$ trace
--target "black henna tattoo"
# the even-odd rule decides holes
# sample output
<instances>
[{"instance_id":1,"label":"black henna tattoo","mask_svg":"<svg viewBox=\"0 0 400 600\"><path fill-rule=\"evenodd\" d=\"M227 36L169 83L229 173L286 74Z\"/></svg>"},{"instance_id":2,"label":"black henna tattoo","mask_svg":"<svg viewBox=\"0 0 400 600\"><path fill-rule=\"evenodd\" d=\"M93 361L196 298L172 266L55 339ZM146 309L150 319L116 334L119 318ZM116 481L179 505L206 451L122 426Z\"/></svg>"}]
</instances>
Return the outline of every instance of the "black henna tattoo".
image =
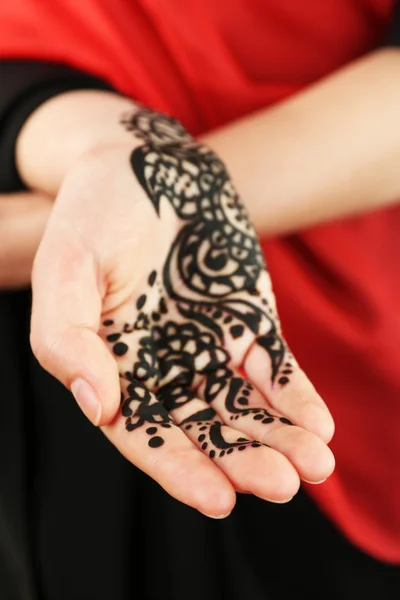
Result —
<instances>
[{"instance_id":1,"label":"black henna tattoo","mask_svg":"<svg viewBox=\"0 0 400 600\"><path fill-rule=\"evenodd\" d=\"M274 415L264 408L254 407L255 408L247 407L249 402L248 397L251 391L252 387L250 383L238 377L234 377L230 381L228 392L225 401L226 409L231 413L230 417L230 421L237 420L242 417L252 416L253 420L258 421L264 424L268 424L272 423L277 419L284 424L293 425L287 418Z\"/></svg>"},{"instance_id":2,"label":"black henna tattoo","mask_svg":"<svg viewBox=\"0 0 400 600\"><path fill-rule=\"evenodd\" d=\"M289 382L293 369L292 358L281 336L275 310L259 290L259 280L266 267L255 231L222 162L212 151L196 142L175 118L143 108L137 112L122 119L123 125L144 143L131 153L131 163L134 174L159 215L164 202L169 203L182 223L161 271L152 271L148 277L149 291L159 295L155 306L144 292L136 301L137 317L133 323L125 323L120 331L110 333L107 337L117 357L123 357L129 348L122 335L142 331L136 360L131 371L122 374L130 383L122 399L122 409L128 431L148 424L149 444L153 448L163 443L158 427L170 428L172 421L168 412L192 401L200 384L204 383L204 399L210 404L226 388L225 407L232 421L248 416L265 424L272 423L278 418L263 408L248 407L251 388L245 380L235 377L229 367L230 357L225 349L227 337L234 343L248 333L270 358L271 380L274 385L284 386ZM252 446L259 447L261 443L241 438L233 443L226 442L221 432L221 423L214 420L215 413L211 407L183 421L182 426L204 428L202 448L213 458ZM175 308L173 320L168 313L171 302ZM110 328L114 323L108 319L103 325ZM280 418L283 423L291 424L286 418ZM176 322L177 313L183 321Z\"/></svg>"},{"instance_id":3,"label":"black henna tattoo","mask_svg":"<svg viewBox=\"0 0 400 600\"><path fill-rule=\"evenodd\" d=\"M166 408L154 398L148 389L140 382L134 380L127 386L127 395L122 397L122 413L126 418L126 430L132 431L146 424L152 424L157 425L164 429L172 427L173 422ZM146 432L150 437L148 445L153 448L159 447L164 444L164 440L161 436L156 435L159 431L157 426L146 428Z\"/></svg>"},{"instance_id":4,"label":"black henna tattoo","mask_svg":"<svg viewBox=\"0 0 400 600\"><path fill-rule=\"evenodd\" d=\"M232 442L226 441L222 433L223 424L218 421L211 421L216 415L215 411L211 408L198 412L183 421L178 425L188 431L192 428L196 430L197 441L203 451L207 452L210 458L221 458L234 452L234 450L242 451L249 447L256 448L267 445L255 440L250 440L240 436L236 441Z\"/></svg>"}]
</instances>

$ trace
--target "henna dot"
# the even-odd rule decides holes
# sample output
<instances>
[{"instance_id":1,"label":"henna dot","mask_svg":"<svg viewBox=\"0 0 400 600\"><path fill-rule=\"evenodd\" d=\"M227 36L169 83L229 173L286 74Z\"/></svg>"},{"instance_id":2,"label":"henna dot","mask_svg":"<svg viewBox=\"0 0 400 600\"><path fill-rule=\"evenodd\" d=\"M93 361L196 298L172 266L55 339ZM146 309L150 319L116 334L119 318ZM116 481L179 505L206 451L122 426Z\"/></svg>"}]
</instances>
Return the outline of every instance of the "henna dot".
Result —
<instances>
[{"instance_id":1,"label":"henna dot","mask_svg":"<svg viewBox=\"0 0 400 600\"><path fill-rule=\"evenodd\" d=\"M250 391L248 389L244 389L242 392L242 393L244 396L248 396L250 395Z\"/></svg>"},{"instance_id":2,"label":"henna dot","mask_svg":"<svg viewBox=\"0 0 400 600\"><path fill-rule=\"evenodd\" d=\"M160 314L156 312L153 312L152 315L152 320L156 322L158 322L160 319Z\"/></svg>"},{"instance_id":3,"label":"henna dot","mask_svg":"<svg viewBox=\"0 0 400 600\"><path fill-rule=\"evenodd\" d=\"M151 427L147 429L146 428L146 433L150 435L154 435L157 431L157 428L155 427Z\"/></svg>"},{"instance_id":4,"label":"henna dot","mask_svg":"<svg viewBox=\"0 0 400 600\"><path fill-rule=\"evenodd\" d=\"M284 385L288 383L289 382L289 378L285 376L279 378L278 383L281 383L279 384Z\"/></svg>"},{"instance_id":5,"label":"henna dot","mask_svg":"<svg viewBox=\"0 0 400 600\"><path fill-rule=\"evenodd\" d=\"M238 450L241 451L245 450L247 446L240 446L239 445Z\"/></svg>"},{"instance_id":6,"label":"henna dot","mask_svg":"<svg viewBox=\"0 0 400 600\"><path fill-rule=\"evenodd\" d=\"M157 273L155 272L157 271L152 271L150 275L149 274L148 283L151 286L153 286L155 282Z\"/></svg>"},{"instance_id":7,"label":"henna dot","mask_svg":"<svg viewBox=\"0 0 400 600\"><path fill-rule=\"evenodd\" d=\"M126 426L126 430L129 431L133 431L135 428L133 424L129 423L127 423Z\"/></svg>"},{"instance_id":8,"label":"henna dot","mask_svg":"<svg viewBox=\"0 0 400 600\"><path fill-rule=\"evenodd\" d=\"M244 329L245 328L241 325L235 325L230 328L230 332L233 338L235 339L243 335Z\"/></svg>"},{"instance_id":9,"label":"henna dot","mask_svg":"<svg viewBox=\"0 0 400 600\"><path fill-rule=\"evenodd\" d=\"M159 309L162 314L166 314L168 312L166 304L164 298L161 298L159 304Z\"/></svg>"},{"instance_id":10,"label":"henna dot","mask_svg":"<svg viewBox=\"0 0 400 600\"><path fill-rule=\"evenodd\" d=\"M233 418L236 420L238 420L239 416L237 415Z\"/></svg>"},{"instance_id":11,"label":"henna dot","mask_svg":"<svg viewBox=\"0 0 400 600\"><path fill-rule=\"evenodd\" d=\"M207 442L204 442L201 447L202 447L203 451L204 450L206 449L208 445Z\"/></svg>"},{"instance_id":12,"label":"henna dot","mask_svg":"<svg viewBox=\"0 0 400 600\"><path fill-rule=\"evenodd\" d=\"M261 414L257 414L252 418L255 420L259 420L263 419L263 415Z\"/></svg>"},{"instance_id":13,"label":"henna dot","mask_svg":"<svg viewBox=\"0 0 400 600\"><path fill-rule=\"evenodd\" d=\"M215 452L214 450L211 450L209 454L210 458L214 458L216 453Z\"/></svg>"},{"instance_id":14,"label":"henna dot","mask_svg":"<svg viewBox=\"0 0 400 600\"><path fill-rule=\"evenodd\" d=\"M230 420L233 420L234 417L232 416L230 416Z\"/></svg>"},{"instance_id":15,"label":"henna dot","mask_svg":"<svg viewBox=\"0 0 400 600\"><path fill-rule=\"evenodd\" d=\"M262 445L258 442L252 442L251 446L254 447L259 447Z\"/></svg>"},{"instance_id":16,"label":"henna dot","mask_svg":"<svg viewBox=\"0 0 400 600\"><path fill-rule=\"evenodd\" d=\"M198 430L203 431L207 429L207 426L205 425L199 428L201 429Z\"/></svg>"},{"instance_id":17,"label":"henna dot","mask_svg":"<svg viewBox=\"0 0 400 600\"><path fill-rule=\"evenodd\" d=\"M247 438L241 437L237 439L237 442L248 442L249 440Z\"/></svg>"},{"instance_id":18,"label":"henna dot","mask_svg":"<svg viewBox=\"0 0 400 600\"><path fill-rule=\"evenodd\" d=\"M288 362L284 364L286 365L284 366L288 367L292 367L291 363Z\"/></svg>"},{"instance_id":19,"label":"henna dot","mask_svg":"<svg viewBox=\"0 0 400 600\"><path fill-rule=\"evenodd\" d=\"M164 440L160 437L156 436L156 437L151 438L148 443L149 446L153 448L156 448L161 446L164 444Z\"/></svg>"},{"instance_id":20,"label":"henna dot","mask_svg":"<svg viewBox=\"0 0 400 600\"><path fill-rule=\"evenodd\" d=\"M279 420L283 423L289 425L293 425L293 424L289 419L282 417Z\"/></svg>"},{"instance_id":21,"label":"henna dot","mask_svg":"<svg viewBox=\"0 0 400 600\"><path fill-rule=\"evenodd\" d=\"M231 454L233 452L233 448L229 448L227 451L227 454Z\"/></svg>"},{"instance_id":22,"label":"henna dot","mask_svg":"<svg viewBox=\"0 0 400 600\"><path fill-rule=\"evenodd\" d=\"M246 410L244 412L243 410L242 416L248 416L250 413L250 411Z\"/></svg>"},{"instance_id":23,"label":"henna dot","mask_svg":"<svg viewBox=\"0 0 400 600\"><path fill-rule=\"evenodd\" d=\"M138 299L136 303L136 306L138 310L142 309L145 303L147 298L145 294L142 294Z\"/></svg>"},{"instance_id":24,"label":"henna dot","mask_svg":"<svg viewBox=\"0 0 400 600\"><path fill-rule=\"evenodd\" d=\"M198 427L199 426L202 425L202 424L201 420L200 422L197 422Z\"/></svg>"},{"instance_id":25,"label":"henna dot","mask_svg":"<svg viewBox=\"0 0 400 600\"><path fill-rule=\"evenodd\" d=\"M244 397L240 397L238 400L238 403L241 405L248 405L248 398Z\"/></svg>"},{"instance_id":26,"label":"henna dot","mask_svg":"<svg viewBox=\"0 0 400 600\"><path fill-rule=\"evenodd\" d=\"M286 369L281 373L289 375L292 374L292 370L290 369Z\"/></svg>"},{"instance_id":27,"label":"henna dot","mask_svg":"<svg viewBox=\"0 0 400 600\"><path fill-rule=\"evenodd\" d=\"M186 430L190 430L192 427L192 425L190 424L185 427Z\"/></svg>"},{"instance_id":28,"label":"henna dot","mask_svg":"<svg viewBox=\"0 0 400 600\"><path fill-rule=\"evenodd\" d=\"M109 326L114 324L114 321L109 319L104 321L103 320L103 325L105 326Z\"/></svg>"},{"instance_id":29,"label":"henna dot","mask_svg":"<svg viewBox=\"0 0 400 600\"><path fill-rule=\"evenodd\" d=\"M266 299L262 299L262 304L267 305L268 303Z\"/></svg>"},{"instance_id":30,"label":"henna dot","mask_svg":"<svg viewBox=\"0 0 400 600\"><path fill-rule=\"evenodd\" d=\"M219 455L221 457L223 457L225 454L225 450L222 450Z\"/></svg>"},{"instance_id":31,"label":"henna dot","mask_svg":"<svg viewBox=\"0 0 400 600\"><path fill-rule=\"evenodd\" d=\"M167 423L163 423L160 425L164 428L171 428L171 424Z\"/></svg>"},{"instance_id":32,"label":"henna dot","mask_svg":"<svg viewBox=\"0 0 400 600\"><path fill-rule=\"evenodd\" d=\"M121 342L117 342L113 347L113 352L118 356L123 356L128 351L128 347L125 343Z\"/></svg>"},{"instance_id":33,"label":"henna dot","mask_svg":"<svg viewBox=\"0 0 400 600\"><path fill-rule=\"evenodd\" d=\"M222 311L218 310L214 312L213 316L216 320L217 319L221 318L222 314Z\"/></svg>"},{"instance_id":34,"label":"henna dot","mask_svg":"<svg viewBox=\"0 0 400 600\"><path fill-rule=\"evenodd\" d=\"M272 417L268 417L264 419L263 419L262 423L265 424L271 423L274 422L275 419Z\"/></svg>"},{"instance_id":35,"label":"henna dot","mask_svg":"<svg viewBox=\"0 0 400 600\"><path fill-rule=\"evenodd\" d=\"M225 317L223 322L225 323L223 324L230 324L228 323L232 322L233 318L232 316L228 316L226 317Z\"/></svg>"},{"instance_id":36,"label":"henna dot","mask_svg":"<svg viewBox=\"0 0 400 600\"><path fill-rule=\"evenodd\" d=\"M120 338L121 334L119 333L115 333L107 336L107 341L111 342L115 342Z\"/></svg>"},{"instance_id":37,"label":"henna dot","mask_svg":"<svg viewBox=\"0 0 400 600\"><path fill-rule=\"evenodd\" d=\"M198 438L199 443L200 442L204 441L205 437L206 437L205 434L201 434Z\"/></svg>"}]
</instances>

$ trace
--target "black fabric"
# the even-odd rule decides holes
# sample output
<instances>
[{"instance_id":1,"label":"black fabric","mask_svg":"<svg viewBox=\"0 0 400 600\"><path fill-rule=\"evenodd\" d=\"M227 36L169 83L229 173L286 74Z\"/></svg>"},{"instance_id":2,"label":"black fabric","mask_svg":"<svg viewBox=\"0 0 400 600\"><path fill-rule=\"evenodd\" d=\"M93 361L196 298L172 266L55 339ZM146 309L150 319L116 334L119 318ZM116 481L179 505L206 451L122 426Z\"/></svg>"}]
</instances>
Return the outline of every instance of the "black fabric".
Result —
<instances>
[{"instance_id":1,"label":"black fabric","mask_svg":"<svg viewBox=\"0 0 400 600\"><path fill-rule=\"evenodd\" d=\"M126 461L96 428L92 427L79 410L70 393L40 367L32 355L28 344L30 292L0 294L0 412L0 599L5 600L280 600L288 598L299 600L377 600L398 600L400 587L400 568L385 565L356 549L320 514L315 506L302 492L287 505L273 505L251 496L239 495L237 506L229 518L221 521L211 520L172 499L156 484Z\"/></svg>"},{"instance_id":2,"label":"black fabric","mask_svg":"<svg viewBox=\"0 0 400 600\"><path fill-rule=\"evenodd\" d=\"M400 1L397 1L395 4L390 24L387 32L384 38L382 45L384 47L396 47L400 46Z\"/></svg>"},{"instance_id":3,"label":"black fabric","mask_svg":"<svg viewBox=\"0 0 400 600\"><path fill-rule=\"evenodd\" d=\"M15 162L15 144L19 133L23 125L32 112L45 101L62 92L79 89L94 89L109 90L113 89L109 84L94 76L61 64L38 61L8 60L2 60L0 66L0 192L11 192L26 189L18 173Z\"/></svg>"}]
</instances>

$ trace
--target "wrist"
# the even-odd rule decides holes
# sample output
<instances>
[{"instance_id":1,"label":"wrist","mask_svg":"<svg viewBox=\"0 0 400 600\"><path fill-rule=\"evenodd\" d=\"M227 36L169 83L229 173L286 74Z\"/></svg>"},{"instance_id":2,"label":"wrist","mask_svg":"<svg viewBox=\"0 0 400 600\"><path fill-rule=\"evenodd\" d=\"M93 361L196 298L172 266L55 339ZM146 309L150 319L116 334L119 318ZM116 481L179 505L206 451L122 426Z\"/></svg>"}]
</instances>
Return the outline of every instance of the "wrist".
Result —
<instances>
[{"instance_id":1,"label":"wrist","mask_svg":"<svg viewBox=\"0 0 400 600\"><path fill-rule=\"evenodd\" d=\"M66 174L80 157L110 145L125 145L133 148L138 141L120 124L121 118L125 112L134 110L136 106L132 101L117 94L104 91L81 90L63 93L50 99L37 108L28 119L21 130L16 145L16 161L19 174L26 185L31 189L39 190L55 196Z\"/></svg>"}]
</instances>

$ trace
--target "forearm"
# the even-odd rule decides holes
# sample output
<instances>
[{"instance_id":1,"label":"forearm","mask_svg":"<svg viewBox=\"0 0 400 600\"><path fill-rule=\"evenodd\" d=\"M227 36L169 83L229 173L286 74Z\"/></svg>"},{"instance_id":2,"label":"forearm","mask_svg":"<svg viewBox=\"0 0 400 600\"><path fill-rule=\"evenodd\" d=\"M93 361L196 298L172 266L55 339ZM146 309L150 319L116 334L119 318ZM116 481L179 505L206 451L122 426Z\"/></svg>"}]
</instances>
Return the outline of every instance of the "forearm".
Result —
<instances>
[{"instance_id":1,"label":"forearm","mask_svg":"<svg viewBox=\"0 0 400 600\"><path fill-rule=\"evenodd\" d=\"M52 208L52 199L41 193L21 192L12 194L0 194L0 290L24 287L29 285L33 260L36 251Z\"/></svg>"},{"instance_id":2,"label":"forearm","mask_svg":"<svg viewBox=\"0 0 400 600\"><path fill-rule=\"evenodd\" d=\"M369 56L271 109L265 109L202 138L225 162L236 186L260 232L268 234L282 233L313 224L390 204L400 197L400 79L400 52L386 51ZM134 143L131 133L119 125L121 115L135 107L133 102L116 94L102 91L74 91L59 95L46 102L33 113L21 131L17 144L17 162L20 174L29 187L55 195L67 171L79 156L104 143Z\"/></svg>"},{"instance_id":3,"label":"forearm","mask_svg":"<svg viewBox=\"0 0 400 600\"><path fill-rule=\"evenodd\" d=\"M299 94L269 110L264 110L205 136L203 140L223 158L248 209L259 231L265 234L279 234L314 224L385 206L395 202L400 198L400 52L395 49L375 53L349 66Z\"/></svg>"}]
</instances>

